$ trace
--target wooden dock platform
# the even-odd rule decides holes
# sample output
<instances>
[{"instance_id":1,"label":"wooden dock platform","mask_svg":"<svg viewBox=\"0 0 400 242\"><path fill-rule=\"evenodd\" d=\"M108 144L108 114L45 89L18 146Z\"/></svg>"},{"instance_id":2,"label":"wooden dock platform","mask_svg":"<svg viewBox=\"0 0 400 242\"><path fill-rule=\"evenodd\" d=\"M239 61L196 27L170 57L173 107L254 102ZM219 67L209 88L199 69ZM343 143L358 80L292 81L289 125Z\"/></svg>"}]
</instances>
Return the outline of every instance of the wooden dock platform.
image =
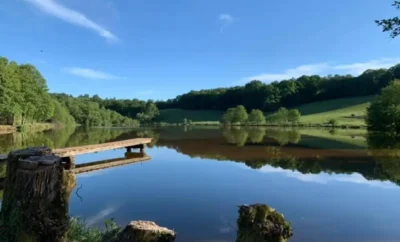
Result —
<instances>
[{"instance_id":1,"label":"wooden dock platform","mask_svg":"<svg viewBox=\"0 0 400 242\"><path fill-rule=\"evenodd\" d=\"M125 140L123 141L111 142L100 144L81 146L72 147L57 149L53 149L53 153L61 157L73 157L79 155L98 152L103 151L114 149L126 148L129 150L133 148L138 148L142 150L143 150L144 146L145 145L151 143L152 139L150 138L137 138L135 139Z\"/></svg>"}]
</instances>

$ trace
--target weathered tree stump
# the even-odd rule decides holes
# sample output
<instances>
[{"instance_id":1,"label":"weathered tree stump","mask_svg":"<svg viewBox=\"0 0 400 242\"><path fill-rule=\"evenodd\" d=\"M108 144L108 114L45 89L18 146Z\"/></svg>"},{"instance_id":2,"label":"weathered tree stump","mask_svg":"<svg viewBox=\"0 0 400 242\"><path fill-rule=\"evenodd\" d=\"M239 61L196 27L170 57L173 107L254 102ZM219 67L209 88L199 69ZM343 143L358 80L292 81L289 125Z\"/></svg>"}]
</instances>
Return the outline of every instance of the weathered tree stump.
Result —
<instances>
[{"instance_id":1,"label":"weathered tree stump","mask_svg":"<svg viewBox=\"0 0 400 242\"><path fill-rule=\"evenodd\" d=\"M74 178L69 171L64 171L60 156L51 155L51 149L44 147L30 148L11 152L8 156L7 165L7 175L1 214L3 224L5 227L7 241L52 242L63 241L69 224L68 207L69 194L72 190L75 183Z\"/></svg>"},{"instance_id":2,"label":"weathered tree stump","mask_svg":"<svg viewBox=\"0 0 400 242\"><path fill-rule=\"evenodd\" d=\"M153 222L149 221L133 221L125 227L117 236L117 239L114 240L114 242L173 242L176 237L176 233L168 228L158 226L158 225Z\"/></svg>"},{"instance_id":3,"label":"weathered tree stump","mask_svg":"<svg viewBox=\"0 0 400 242\"><path fill-rule=\"evenodd\" d=\"M288 240L293 234L291 226L284 218L285 217L274 209L264 204L255 204L253 205L243 205L239 207L239 217L237 221L238 227L237 238L236 242L284 242Z\"/></svg>"}]
</instances>

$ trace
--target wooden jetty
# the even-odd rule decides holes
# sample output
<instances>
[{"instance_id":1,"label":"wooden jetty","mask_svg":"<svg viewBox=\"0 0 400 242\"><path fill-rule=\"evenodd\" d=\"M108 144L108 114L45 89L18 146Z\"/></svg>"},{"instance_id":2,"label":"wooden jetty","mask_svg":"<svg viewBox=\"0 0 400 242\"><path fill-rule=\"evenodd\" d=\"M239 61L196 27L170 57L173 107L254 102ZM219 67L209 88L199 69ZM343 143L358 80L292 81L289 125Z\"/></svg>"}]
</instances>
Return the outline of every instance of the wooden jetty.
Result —
<instances>
[{"instance_id":1,"label":"wooden jetty","mask_svg":"<svg viewBox=\"0 0 400 242\"><path fill-rule=\"evenodd\" d=\"M62 161L66 163L66 168L71 169L75 168L75 156L84 154L93 153L109 150L116 149L126 148L127 152L131 152L132 149L139 149L142 154L144 151L145 145L151 143L152 139L150 138L135 138L137 139L132 139L120 141L91 145L71 147L58 149L53 149L53 154L62 157Z\"/></svg>"},{"instance_id":2,"label":"wooden jetty","mask_svg":"<svg viewBox=\"0 0 400 242\"><path fill-rule=\"evenodd\" d=\"M138 148L143 151L145 145L151 143L152 139L150 138L135 138L137 139L132 139L121 141L111 142L99 144L82 146L71 147L58 149L54 149L53 152L56 155L62 157L70 157L85 154L99 152L114 149L126 148L129 152L132 149Z\"/></svg>"}]
</instances>

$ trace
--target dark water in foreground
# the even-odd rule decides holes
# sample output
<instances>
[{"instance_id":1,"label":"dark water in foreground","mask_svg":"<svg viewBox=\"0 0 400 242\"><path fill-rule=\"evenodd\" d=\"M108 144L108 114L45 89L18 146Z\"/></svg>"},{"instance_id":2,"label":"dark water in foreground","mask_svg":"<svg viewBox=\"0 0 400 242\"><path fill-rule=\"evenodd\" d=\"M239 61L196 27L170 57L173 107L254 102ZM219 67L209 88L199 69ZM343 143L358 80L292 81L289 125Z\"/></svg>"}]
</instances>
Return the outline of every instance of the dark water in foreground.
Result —
<instances>
[{"instance_id":1,"label":"dark water in foreground","mask_svg":"<svg viewBox=\"0 0 400 242\"><path fill-rule=\"evenodd\" d=\"M362 131L292 130L238 129L223 130L212 128L207 129L178 127L141 130L103 129L92 129L88 131L67 130L29 135L0 135L3 153L22 146L42 145L61 147L105 142L137 137L154 137L154 142L145 151L152 159L148 161L78 175L75 191L71 194L70 215L84 217L90 225L102 227L105 219L114 218L121 227L132 220L152 220L161 225L175 230L178 234L177 241L235 241L238 204L265 203L283 213L294 229L294 236L290 241L314 242L325 241L400 241L400 186L400 151L383 149L383 142L378 139L366 139L367 134ZM78 156L77 163L123 157L126 150L113 150L94 154Z\"/></svg>"}]
</instances>

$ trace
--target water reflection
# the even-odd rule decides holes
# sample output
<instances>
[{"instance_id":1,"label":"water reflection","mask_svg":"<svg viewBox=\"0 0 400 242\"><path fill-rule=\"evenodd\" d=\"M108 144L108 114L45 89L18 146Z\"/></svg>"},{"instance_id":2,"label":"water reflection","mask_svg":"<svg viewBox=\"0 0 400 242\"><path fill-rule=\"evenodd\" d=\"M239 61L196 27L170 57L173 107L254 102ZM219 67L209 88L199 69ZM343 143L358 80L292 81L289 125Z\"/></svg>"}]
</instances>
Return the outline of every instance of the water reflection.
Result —
<instances>
[{"instance_id":1,"label":"water reflection","mask_svg":"<svg viewBox=\"0 0 400 242\"><path fill-rule=\"evenodd\" d=\"M132 130L126 129L82 129L68 128L60 130L37 133L19 133L0 135L0 153L7 153L12 150L35 146L47 146L51 148L57 148L107 142L139 137L151 137L154 141L148 147L165 147L172 148L181 153L194 157L241 162L254 169L258 169L266 165L277 167L288 170L295 170L305 174L331 173L342 174L351 174L355 172L359 173L369 180L388 180L400 185L400 142L394 137L382 134L355 134L350 132L346 136L338 130L333 134L328 130L310 130L251 128L235 127L222 129L210 128L205 129L189 127L176 128L136 129ZM0 178L5 176L5 163L0 165ZM369 149L361 147L363 141ZM354 137L362 137L364 141L359 139ZM362 136L367 136L367 140Z\"/></svg>"},{"instance_id":2,"label":"water reflection","mask_svg":"<svg viewBox=\"0 0 400 242\"><path fill-rule=\"evenodd\" d=\"M293 129L235 128L221 129L217 128L178 127L174 128L116 129L63 130L32 134L15 134L0 138L1 148L5 154L16 147L48 144L52 147L74 146L141 137L155 137L148 151L154 160L142 165L128 165L111 169L106 172L96 172L79 175L77 187L84 186L78 193L84 198L83 202L72 193L72 216L80 215L87 218L92 225L101 226L103 219L116 218L121 226L133 219L157 220L161 225L177 229L180 233L177 241L199 241L209 239L234 241L237 232L228 224L235 224L237 217L236 206L245 203L261 202L270 203L286 215L295 228L295 237L290 241L351 241L347 235L342 235L352 226L352 235L362 241L367 238L393 238L399 234L393 229L399 216L394 201L399 198L400 172L398 142L395 138L380 134L368 134L364 131L297 130ZM124 156L124 149L90 156L90 161ZM377 208L382 209L380 213L364 213ZM0 174L6 167L0 164ZM374 221L384 221L380 227Z\"/></svg>"},{"instance_id":3,"label":"water reflection","mask_svg":"<svg viewBox=\"0 0 400 242\"><path fill-rule=\"evenodd\" d=\"M350 134L345 136L339 131L333 133L328 130L315 131L311 130L251 128L236 127L219 129L213 128L202 129L193 127L144 129L77 129L68 127L64 129L37 133L19 133L0 135L0 153L7 153L12 150L35 146L47 146L51 148L57 148L107 142L139 137L151 137L154 141L148 147L165 147L172 148L181 153L194 157L241 162L254 169L258 169L266 165L277 167L287 170L295 170L305 174L331 173L342 174L351 174L355 172L359 173L369 180L388 180L400 185L400 142L394 137L382 134ZM368 149L360 147L360 138L355 138L363 135L367 136L364 142ZM5 163L0 165L0 178L5 176Z\"/></svg>"}]
</instances>

